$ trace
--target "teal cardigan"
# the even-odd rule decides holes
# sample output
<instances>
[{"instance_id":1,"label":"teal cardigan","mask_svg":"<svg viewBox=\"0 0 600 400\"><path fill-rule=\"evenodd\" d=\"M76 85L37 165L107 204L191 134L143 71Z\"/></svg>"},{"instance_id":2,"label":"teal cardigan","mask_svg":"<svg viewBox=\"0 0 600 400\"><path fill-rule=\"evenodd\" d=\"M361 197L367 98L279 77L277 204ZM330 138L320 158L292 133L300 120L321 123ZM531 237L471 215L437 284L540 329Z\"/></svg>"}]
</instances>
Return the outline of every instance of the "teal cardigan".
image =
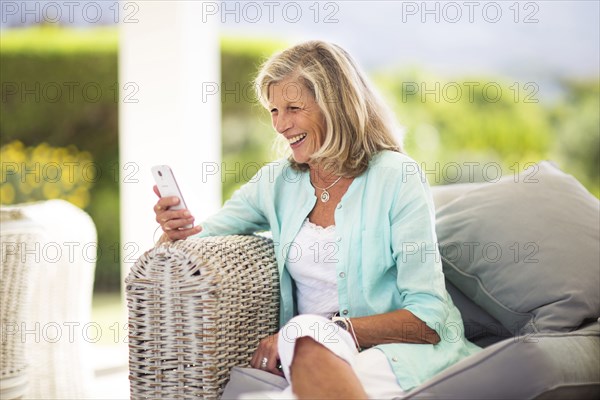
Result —
<instances>
[{"instance_id":1,"label":"teal cardigan","mask_svg":"<svg viewBox=\"0 0 600 400\"><path fill-rule=\"evenodd\" d=\"M435 231L435 213L429 188L415 161L400 153L383 151L372 159L366 172L355 178L337 206L335 213L336 236L334 245L327 247L330 259L336 263L340 312L343 316L358 317L384 313L399 309L409 310L439 334L441 340L437 345L396 343L377 346L387 357L401 387L407 392L461 359L480 349L465 339L461 315L446 292ZM292 279L286 268L287 254L303 222L317 201L308 173L292 169L287 159L265 165L247 184L238 190L220 211L202 223L203 231L197 236L211 236L271 231L279 269L281 292L280 323L281 327L296 314Z\"/></svg>"}]
</instances>

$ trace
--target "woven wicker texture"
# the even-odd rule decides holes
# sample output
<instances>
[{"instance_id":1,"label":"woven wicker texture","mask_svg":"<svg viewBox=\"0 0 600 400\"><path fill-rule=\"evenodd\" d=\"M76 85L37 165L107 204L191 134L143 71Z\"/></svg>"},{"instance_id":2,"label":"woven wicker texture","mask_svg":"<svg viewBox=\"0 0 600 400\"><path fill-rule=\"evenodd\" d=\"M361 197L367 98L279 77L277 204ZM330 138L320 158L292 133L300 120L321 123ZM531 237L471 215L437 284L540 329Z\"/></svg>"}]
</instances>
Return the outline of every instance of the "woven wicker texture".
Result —
<instances>
[{"instance_id":1,"label":"woven wicker texture","mask_svg":"<svg viewBox=\"0 0 600 400\"><path fill-rule=\"evenodd\" d=\"M277 331L279 311L278 271L271 240L257 236L225 236L199 239L193 238L157 247L145 253L133 266L126 280L127 301L129 312L129 368L132 399L157 398L171 399L190 398L216 399L220 396L229 378L230 369L235 366L247 366L260 339Z\"/></svg>"},{"instance_id":2,"label":"woven wicker texture","mask_svg":"<svg viewBox=\"0 0 600 400\"><path fill-rule=\"evenodd\" d=\"M24 315L15 319L19 328L17 337L24 349L28 369L29 383L24 399L86 399L93 379L93 360L90 353L92 341L88 339L83 328L91 319L91 304L97 244L95 226L88 214L70 203L62 200L49 200L2 207L2 213L22 214L24 219L9 224L2 221L2 243L21 241L25 243L25 258L29 276L25 283L29 293L28 299L20 304L27 309ZM17 231L22 232L33 223L44 233L34 238L4 239L12 224ZM2 286L15 290L16 283L5 282L3 275ZM2 313L4 309L5 296L3 292ZM88 333L93 336L95 331L91 328ZM9 295L6 301L15 296Z\"/></svg>"},{"instance_id":3,"label":"woven wicker texture","mask_svg":"<svg viewBox=\"0 0 600 400\"><path fill-rule=\"evenodd\" d=\"M0 269L0 322L3 332L0 344L0 399L7 399L21 398L26 392L28 384L32 378L27 365L25 342L22 338L21 330L23 321L27 318L29 310L28 304L30 299L31 289L29 283L32 270L35 266L35 254L28 253L35 243L39 243L43 235L43 231L40 226L29 220L17 210L0 210L0 219L2 226L0 233L1 258Z\"/></svg>"}]
</instances>

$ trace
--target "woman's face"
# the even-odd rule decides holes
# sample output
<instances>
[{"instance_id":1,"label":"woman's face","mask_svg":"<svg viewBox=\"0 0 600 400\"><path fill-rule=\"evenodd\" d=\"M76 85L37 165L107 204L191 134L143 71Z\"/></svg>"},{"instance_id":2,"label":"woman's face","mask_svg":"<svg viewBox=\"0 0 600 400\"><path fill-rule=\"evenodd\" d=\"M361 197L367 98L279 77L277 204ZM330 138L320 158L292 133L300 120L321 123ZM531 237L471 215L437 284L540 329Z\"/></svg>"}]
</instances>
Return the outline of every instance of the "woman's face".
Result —
<instances>
[{"instance_id":1,"label":"woman's face","mask_svg":"<svg viewBox=\"0 0 600 400\"><path fill-rule=\"evenodd\" d=\"M325 129L325 119L312 94L306 86L296 79L292 78L287 79L271 84L269 88L269 109L271 113L273 127L279 133L283 135L292 150L294 160L299 163L307 163L311 155L322 146Z\"/></svg>"}]
</instances>

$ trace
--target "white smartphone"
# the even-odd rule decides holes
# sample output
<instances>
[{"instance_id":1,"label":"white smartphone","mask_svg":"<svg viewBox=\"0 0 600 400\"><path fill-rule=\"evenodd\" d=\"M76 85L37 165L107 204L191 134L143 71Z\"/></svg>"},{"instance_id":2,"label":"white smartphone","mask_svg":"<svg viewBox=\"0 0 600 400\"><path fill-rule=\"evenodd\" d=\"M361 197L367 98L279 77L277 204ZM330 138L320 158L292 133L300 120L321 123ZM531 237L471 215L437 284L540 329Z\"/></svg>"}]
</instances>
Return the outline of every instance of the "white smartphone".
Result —
<instances>
[{"instance_id":1,"label":"white smartphone","mask_svg":"<svg viewBox=\"0 0 600 400\"><path fill-rule=\"evenodd\" d=\"M171 168L167 165L158 165L152 167L151 170L156 184L161 197L167 197L174 196L180 198L180 203L174 206L170 207L170 209L175 210L187 209L187 207L176 180ZM183 229L188 229L193 227L192 223L180 228Z\"/></svg>"}]
</instances>

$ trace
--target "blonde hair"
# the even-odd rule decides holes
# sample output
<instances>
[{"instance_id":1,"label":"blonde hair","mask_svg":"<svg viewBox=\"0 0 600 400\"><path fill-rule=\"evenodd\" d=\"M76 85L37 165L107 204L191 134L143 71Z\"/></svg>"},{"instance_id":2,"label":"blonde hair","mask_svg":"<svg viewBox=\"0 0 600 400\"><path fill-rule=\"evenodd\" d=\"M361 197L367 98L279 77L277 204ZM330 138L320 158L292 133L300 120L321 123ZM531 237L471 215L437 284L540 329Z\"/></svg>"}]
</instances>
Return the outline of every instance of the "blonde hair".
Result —
<instances>
[{"instance_id":1,"label":"blonde hair","mask_svg":"<svg viewBox=\"0 0 600 400\"><path fill-rule=\"evenodd\" d=\"M268 108L270 85L289 78L296 78L308 88L315 99L325 118L326 124L322 147L311 156L310 161L324 165L326 169L338 175L357 176L366 170L369 162L374 155L383 150L403 152L401 141L401 134L395 123L390 110L377 95L363 73L345 50L336 45L321 41L309 41L292 47L274 55L263 64L255 81L259 99L264 107ZM308 164L298 164L290 155L289 159L293 167L300 170L308 170Z\"/></svg>"}]
</instances>

